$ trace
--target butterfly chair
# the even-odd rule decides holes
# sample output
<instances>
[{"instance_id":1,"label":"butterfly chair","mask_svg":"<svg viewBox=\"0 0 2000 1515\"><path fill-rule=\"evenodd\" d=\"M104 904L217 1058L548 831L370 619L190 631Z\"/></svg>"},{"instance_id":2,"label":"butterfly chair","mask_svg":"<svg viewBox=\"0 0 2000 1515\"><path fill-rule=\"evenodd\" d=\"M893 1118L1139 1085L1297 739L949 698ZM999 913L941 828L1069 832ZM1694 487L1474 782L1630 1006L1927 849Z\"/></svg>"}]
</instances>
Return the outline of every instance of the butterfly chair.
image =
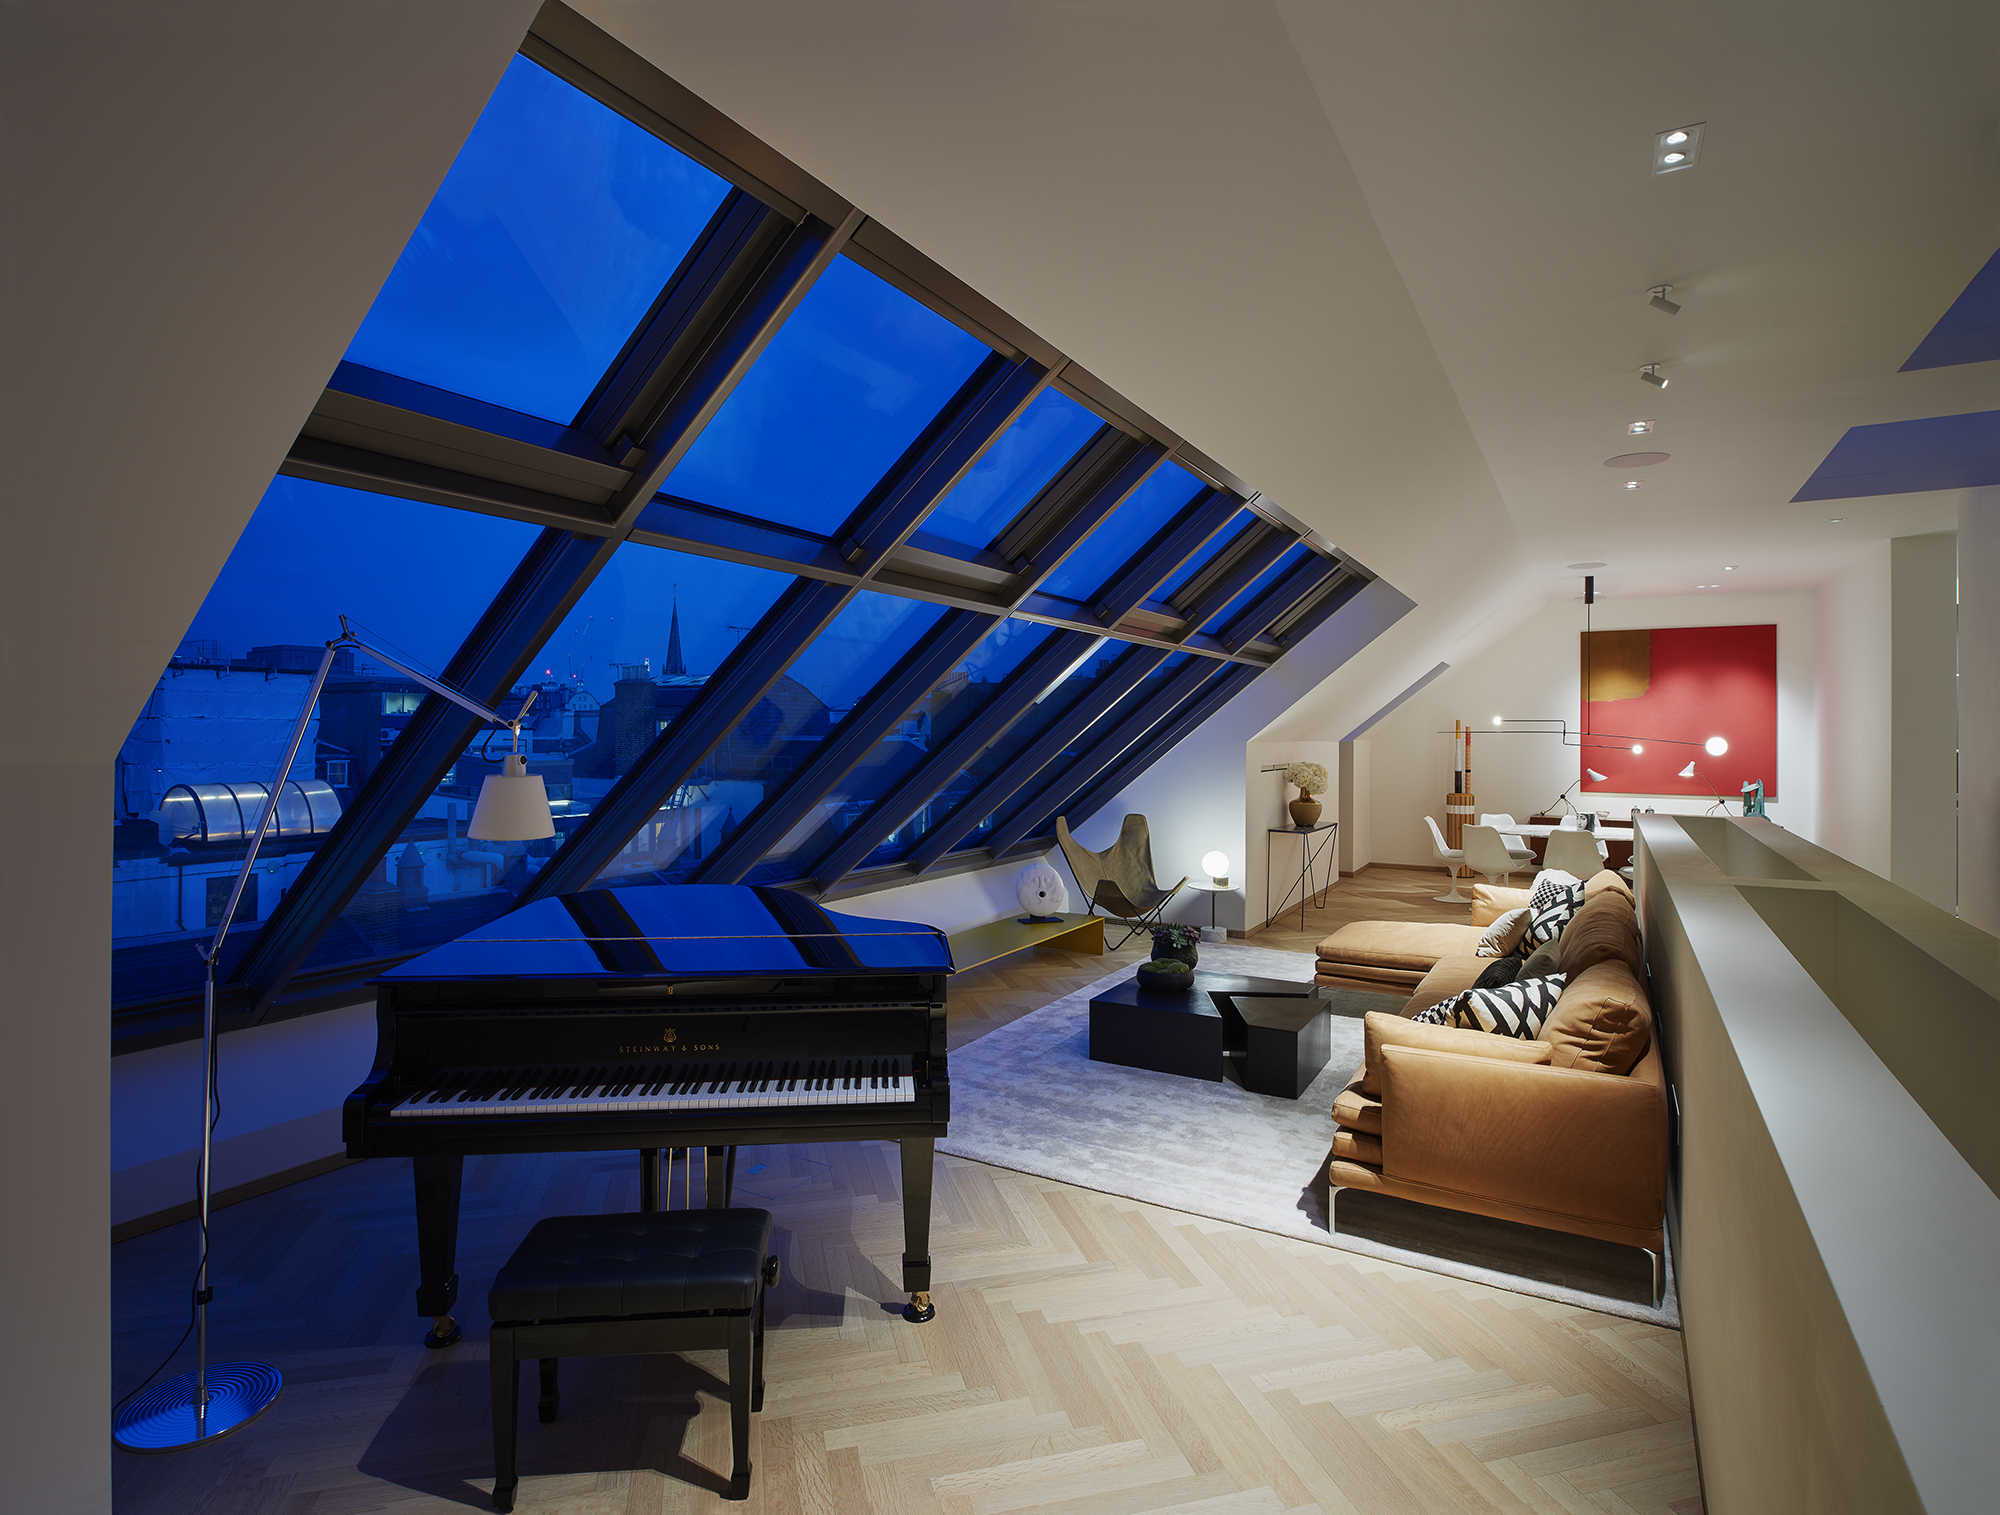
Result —
<instances>
[{"instance_id":1,"label":"butterfly chair","mask_svg":"<svg viewBox=\"0 0 2000 1515\"><path fill-rule=\"evenodd\" d=\"M1151 854L1149 826L1145 815L1127 814L1116 843L1108 851L1097 853L1078 844L1067 826L1066 817L1057 817L1056 837L1092 915L1101 906L1109 917L1123 921L1130 928L1115 946L1121 946L1133 936L1158 926L1163 908L1186 881L1185 875L1171 887L1159 887Z\"/></svg>"}]
</instances>

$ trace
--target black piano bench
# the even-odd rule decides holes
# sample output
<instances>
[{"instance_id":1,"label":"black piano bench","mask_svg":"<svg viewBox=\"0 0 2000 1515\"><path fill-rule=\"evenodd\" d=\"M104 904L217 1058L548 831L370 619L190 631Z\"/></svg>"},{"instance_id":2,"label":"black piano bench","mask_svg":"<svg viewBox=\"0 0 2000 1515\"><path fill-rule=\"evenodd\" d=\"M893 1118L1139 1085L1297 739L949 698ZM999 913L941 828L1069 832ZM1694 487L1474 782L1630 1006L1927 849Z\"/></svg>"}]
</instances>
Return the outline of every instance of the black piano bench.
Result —
<instances>
[{"instance_id":1,"label":"black piano bench","mask_svg":"<svg viewBox=\"0 0 2000 1515\"><path fill-rule=\"evenodd\" d=\"M538 1221L497 1276L489 1294L495 1471L494 1508L511 1511L518 1482L515 1451L521 1359L540 1358L540 1420L557 1419L557 1359L568 1356L662 1353L727 1347L729 1355L733 1464L728 1499L748 1498L750 1414L762 1409L765 1290L778 1282L778 1258L770 1253L773 1218L767 1210L745 1208L555 1217Z\"/></svg>"}]
</instances>

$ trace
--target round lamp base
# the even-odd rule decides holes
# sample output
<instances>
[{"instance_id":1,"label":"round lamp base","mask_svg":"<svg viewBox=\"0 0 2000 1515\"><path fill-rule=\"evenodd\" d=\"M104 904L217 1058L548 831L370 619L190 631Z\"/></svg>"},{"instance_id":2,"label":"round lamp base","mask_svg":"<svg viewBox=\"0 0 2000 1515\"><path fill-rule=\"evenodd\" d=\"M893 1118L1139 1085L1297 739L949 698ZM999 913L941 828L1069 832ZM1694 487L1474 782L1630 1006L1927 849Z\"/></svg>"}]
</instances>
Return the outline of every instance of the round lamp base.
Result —
<instances>
[{"instance_id":1,"label":"round lamp base","mask_svg":"<svg viewBox=\"0 0 2000 1515\"><path fill-rule=\"evenodd\" d=\"M141 1454L181 1451L217 1440L260 1416L277 1398L282 1388L282 1374L272 1366L252 1361L211 1365L207 1372L209 1401L204 1421L198 1426L195 1408L195 1373L191 1371L156 1386L131 1401L119 1413L114 1424L114 1440L121 1449Z\"/></svg>"}]
</instances>

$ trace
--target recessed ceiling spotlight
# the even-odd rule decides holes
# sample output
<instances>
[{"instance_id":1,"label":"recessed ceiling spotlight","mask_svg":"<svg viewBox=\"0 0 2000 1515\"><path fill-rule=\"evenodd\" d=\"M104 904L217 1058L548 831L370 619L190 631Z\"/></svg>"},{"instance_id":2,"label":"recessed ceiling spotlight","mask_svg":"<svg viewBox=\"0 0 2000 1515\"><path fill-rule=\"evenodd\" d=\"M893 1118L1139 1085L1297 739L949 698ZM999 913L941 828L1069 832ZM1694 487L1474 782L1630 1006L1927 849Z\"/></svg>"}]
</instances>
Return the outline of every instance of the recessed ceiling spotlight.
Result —
<instances>
[{"instance_id":1,"label":"recessed ceiling spotlight","mask_svg":"<svg viewBox=\"0 0 2000 1515\"><path fill-rule=\"evenodd\" d=\"M1736 571L1738 565L1725 565L1724 570L1725 572L1730 571Z\"/></svg>"},{"instance_id":2,"label":"recessed ceiling spotlight","mask_svg":"<svg viewBox=\"0 0 2000 1515\"><path fill-rule=\"evenodd\" d=\"M1635 491L1643 488L1643 482L1638 480L1628 480L1623 483L1623 488L1628 491Z\"/></svg>"},{"instance_id":3,"label":"recessed ceiling spotlight","mask_svg":"<svg viewBox=\"0 0 2000 1515\"><path fill-rule=\"evenodd\" d=\"M1581 562L1567 564L1566 568L1572 571L1601 569L1607 567L1607 563L1599 561Z\"/></svg>"},{"instance_id":4,"label":"recessed ceiling spotlight","mask_svg":"<svg viewBox=\"0 0 2000 1515\"><path fill-rule=\"evenodd\" d=\"M1649 305L1671 315L1678 315L1682 308L1679 304L1668 300L1667 295L1675 287L1667 283L1650 289Z\"/></svg>"},{"instance_id":5,"label":"recessed ceiling spotlight","mask_svg":"<svg viewBox=\"0 0 2000 1515\"><path fill-rule=\"evenodd\" d=\"M1843 523L1845 518L1829 518L1829 524L1839 524Z\"/></svg>"},{"instance_id":6,"label":"recessed ceiling spotlight","mask_svg":"<svg viewBox=\"0 0 2000 1515\"><path fill-rule=\"evenodd\" d=\"M1698 161L1704 122L1655 134L1652 158L1652 173L1659 175L1692 168Z\"/></svg>"},{"instance_id":7,"label":"recessed ceiling spotlight","mask_svg":"<svg viewBox=\"0 0 2000 1515\"><path fill-rule=\"evenodd\" d=\"M1628 423L1628 434L1633 436L1651 434L1654 430L1655 422L1650 419L1645 420L1639 420Z\"/></svg>"},{"instance_id":8,"label":"recessed ceiling spotlight","mask_svg":"<svg viewBox=\"0 0 2000 1515\"><path fill-rule=\"evenodd\" d=\"M1640 369L1639 376L1642 380L1663 389L1670 383L1669 379L1658 372L1659 364L1646 364Z\"/></svg>"}]
</instances>

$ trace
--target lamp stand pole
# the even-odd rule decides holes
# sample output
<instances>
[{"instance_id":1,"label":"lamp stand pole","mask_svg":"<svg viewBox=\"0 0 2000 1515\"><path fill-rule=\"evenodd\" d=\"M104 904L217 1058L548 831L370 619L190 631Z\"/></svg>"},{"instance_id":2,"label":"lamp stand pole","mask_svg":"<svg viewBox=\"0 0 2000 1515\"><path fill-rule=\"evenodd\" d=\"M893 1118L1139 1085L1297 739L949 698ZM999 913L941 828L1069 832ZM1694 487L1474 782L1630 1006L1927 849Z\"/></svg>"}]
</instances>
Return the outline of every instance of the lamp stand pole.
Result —
<instances>
[{"instance_id":1,"label":"lamp stand pole","mask_svg":"<svg viewBox=\"0 0 2000 1515\"><path fill-rule=\"evenodd\" d=\"M114 1440L122 1450L144 1453L176 1452L213 1442L257 1418L274 1403L282 1389L282 1376L274 1366L259 1362L235 1362L212 1366L208 1363L209 1248L212 1140L215 1118L217 964L258 855L275 817L277 806L337 653L348 648L364 651L459 706L512 730L517 755L522 718L535 697L532 693L511 721L360 641L341 616L342 635L328 643L278 766L213 940L202 954L205 964L202 1046L203 1104L198 1175L198 1267L194 1289L196 1365L193 1371L166 1381L130 1401L114 1417Z\"/></svg>"}]
</instances>

